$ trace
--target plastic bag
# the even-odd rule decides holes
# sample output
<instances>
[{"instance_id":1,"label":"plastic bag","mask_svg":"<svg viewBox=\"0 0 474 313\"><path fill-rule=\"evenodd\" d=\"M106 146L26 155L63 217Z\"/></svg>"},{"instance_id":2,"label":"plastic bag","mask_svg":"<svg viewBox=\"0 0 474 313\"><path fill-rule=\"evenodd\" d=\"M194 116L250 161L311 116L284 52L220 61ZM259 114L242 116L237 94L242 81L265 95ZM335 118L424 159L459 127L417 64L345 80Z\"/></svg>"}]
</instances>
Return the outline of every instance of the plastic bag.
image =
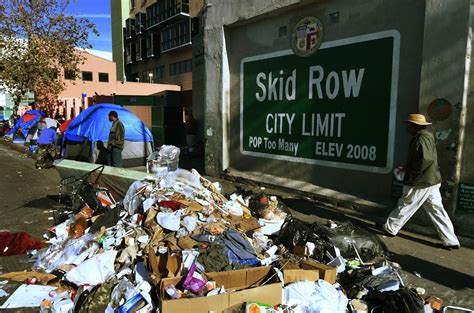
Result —
<instances>
[{"instance_id":1,"label":"plastic bag","mask_svg":"<svg viewBox=\"0 0 474 313\"><path fill-rule=\"evenodd\" d=\"M324 226L319 226L314 228L319 236L327 240L330 244L335 246L340 249L341 255L345 258L361 258L363 262L367 262L373 260L375 257L384 255L387 249L384 243L374 234L364 229L354 227L351 223L347 222L338 225L336 228L331 228Z\"/></svg>"},{"instance_id":2,"label":"plastic bag","mask_svg":"<svg viewBox=\"0 0 474 313\"><path fill-rule=\"evenodd\" d=\"M179 162L180 149L178 147L171 145L163 145L156 151L151 154L147 157L148 162L152 164L151 168L151 172L155 172L156 168L161 167L167 167L169 171L173 171L177 170Z\"/></svg>"},{"instance_id":3,"label":"plastic bag","mask_svg":"<svg viewBox=\"0 0 474 313\"><path fill-rule=\"evenodd\" d=\"M43 271L50 273L59 267L64 264L78 264L93 254L100 248L95 234L88 233L77 239L69 238L65 240L59 240L51 245L49 248L38 253L38 258L33 267L33 271Z\"/></svg>"},{"instance_id":4,"label":"plastic bag","mask_svg":"<svg viewBox=\"0 0 474 313\"><path fill-rule=\"evenodd\" d=\"M348 302L348 300L341 290L336 289L334 286L323 280L319 280L316 282L302 281L289 284L283 288L283 292L282 303L291 306L295 305L300 308L302 312L309 312L313 313L320 312L345 313Z\"/></svg>"},{"instance_id":5,"label":"plastic bag","mask_svg":"<svg viewBox=\"0 0 474 313\"><path fill-rule=\"evenodd\" d=\"M162 227L168 230L174 231L178 231L180 227L180 223L181 211L177 211L172 213L163 212L159 212L156 217L157 223Z\"/></svg>"},{"instance_id":6,"label":"plastic bag","mask_svg":"<svg viewBox=\"0 0 474 313\"><path fill-rule=\"evenodd\" d=\"M371 312L377 313L381 312L386 313L424 313L424 301L418 295L415 290L411 289L405 287L397 291L390 291L386 292L374 293L369 294L366 300L370 307L374 308Z\"/></svg>"},{"instance_id":7,"label":"plastic bag","mask_svg":"<svg viewBox=\"0 0 474 313\"><path fill-rule=\"evenodd\" d=\"M65 279L79 286L84 285L96 285L104 283L110 277L115 274L114 264L117 253L117 251L113 250L108 250L104 252L95 255L91 258L83 262L76 267L71 270L65 275Z\"/></svg>"},{"instance_id":8,"label":"plastic bag","mask_svg":"<svg viewBox=\"0 0 474 313\"><path fill-rule=\"evenodd\" d=\"M314 229L318 227L317 223L309 224L301 221L290 216L286 219L281 228L277 240L291 251L295 246L300 245L304 246L308 242L314 243L313 254L309 256L321 262L330 260L326 258L326 251L332 246L323 239L319 237Z\"/></svg>"},{"instance_id":9,"label":"plastic bag","mask_svg":"<svg viewBox=\"0 0 474 313\"><path fill-rule=\"evenodd\" d=\"M183 284L183 288L187 290L189 290L195 294L197 294L203 289L207 282L196 270L196 264L194 263L195 264L191 265L190 269L187 275Z\"/></svg>"},{"instance_id":10,"label":"plastic bag","mask_svg":"<svg viewBox=\"0 0 474 313\"><path fill-rule=\"evenodd\" d=\"M131 215L135 214L135 213L139 212L140 209L144 200L142 196L136 192L140 189L147 185L147 183L142 181L135 181L129 188L123 200L123 204L125 209Z\"/></svg>"},{"instance_id":11,"label":"plastic bag","mask_svg":"<svg viewBox=\"0 0 474 313\"><path fill-rule=\"evenodd\" d=\"M135 289L135 287L128 279L124 278L113 288L111 295L111 303L113 308L117 308L119 307L122 300L123 298L123 303L137 294L139 293Z\"/></svg>"}]
</instances>

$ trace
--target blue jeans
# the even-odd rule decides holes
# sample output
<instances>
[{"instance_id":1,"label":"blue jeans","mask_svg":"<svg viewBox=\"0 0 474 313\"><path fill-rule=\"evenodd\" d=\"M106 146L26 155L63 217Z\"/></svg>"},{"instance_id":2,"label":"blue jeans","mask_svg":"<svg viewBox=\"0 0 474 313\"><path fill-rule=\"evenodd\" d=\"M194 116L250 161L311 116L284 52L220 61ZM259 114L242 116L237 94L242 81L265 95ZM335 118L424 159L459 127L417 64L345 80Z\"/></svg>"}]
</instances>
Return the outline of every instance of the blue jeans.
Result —
<instances>
[{"instance_id":1,"label":"blue jeans","mask_svg":"<svg viewBox=\"0 0 474 313\"><path fill-rule=\"evenodd\" d=\"M114 167L123 167L122 162L122 149L114 147L113 146L109 153L109 165L113 166Z\"/></svg>"}]
</instances>

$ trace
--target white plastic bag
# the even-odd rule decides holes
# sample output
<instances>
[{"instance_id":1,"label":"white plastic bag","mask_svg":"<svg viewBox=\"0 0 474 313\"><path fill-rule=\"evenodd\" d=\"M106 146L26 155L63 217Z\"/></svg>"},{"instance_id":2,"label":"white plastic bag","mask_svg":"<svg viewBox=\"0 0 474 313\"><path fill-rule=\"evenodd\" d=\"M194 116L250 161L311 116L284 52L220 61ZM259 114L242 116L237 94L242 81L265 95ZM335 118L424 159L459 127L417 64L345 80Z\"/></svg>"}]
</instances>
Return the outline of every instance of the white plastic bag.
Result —
<instances>
[{"instance_id":1,"label":"white plastic bag","mask_svg":"<svg viewBox=\"0 0 474 313\"><path fill-rule=\"evenodd\" d=\"M163 212L159 212L156 217L157 223L162 227L168 230L174 231L178 231L180 227L180 223L181 211L177 211L172 213Z\"/></svg>"},{"instance_id":2,"label":"white plastic bag","mask_svg":"<svg viewBox=\"0 0 474 313\"><path fill-rule=\"evenodd\" d=\"M117 251L113 250L108 250L104 252L96 255L80 264L76 267L68 272L65 277L65 279L79 286L84 285L96 285L104 283L108 278L115 274L114 264L117 253Z\"/></svg>"},{"instance_id":3,"label":"white plastic bag","mask_svg":"<svg viewBox=\"0 0 474 313\"><path fill-rule=\"evenodd\" d=\"M334 287L334 286L323 280L318 280L317 282L303 281L293 283L284 287L283 292L282 303L290 306L297 305L298 310L295 312L308 313L345 313L348 302L347 297L339 290Z\"/></svg>"}]
</instances>

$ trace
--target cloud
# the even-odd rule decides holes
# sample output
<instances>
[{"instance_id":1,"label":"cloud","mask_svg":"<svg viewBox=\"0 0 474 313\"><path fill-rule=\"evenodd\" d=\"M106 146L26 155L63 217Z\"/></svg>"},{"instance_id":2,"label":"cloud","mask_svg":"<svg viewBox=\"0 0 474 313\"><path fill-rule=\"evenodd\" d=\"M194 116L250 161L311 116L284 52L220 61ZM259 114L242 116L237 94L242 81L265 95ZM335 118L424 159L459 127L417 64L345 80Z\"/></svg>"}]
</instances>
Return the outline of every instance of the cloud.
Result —
<instances>
[{"instance_id":1,"label":"cloud","mask_svg":"<svg viewBox=\"0 0 474 313\"><path fill-rule=\"evenodd\" d=\"M100 19L110 19L111 17L111 15L109 14L86 14L82 13L82 14L75 15L78 16L76 17L83 18Z\"/></svg>"}]
</instances>

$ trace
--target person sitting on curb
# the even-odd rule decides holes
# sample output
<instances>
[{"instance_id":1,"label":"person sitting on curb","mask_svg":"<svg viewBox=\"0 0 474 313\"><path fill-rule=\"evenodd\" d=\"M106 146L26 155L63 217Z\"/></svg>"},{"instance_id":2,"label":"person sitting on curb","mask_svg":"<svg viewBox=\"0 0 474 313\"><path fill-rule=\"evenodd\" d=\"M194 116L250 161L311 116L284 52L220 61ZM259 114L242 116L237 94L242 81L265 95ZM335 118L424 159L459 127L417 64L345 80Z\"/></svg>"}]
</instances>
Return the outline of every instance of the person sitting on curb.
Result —
<instances>
[{"instance_id":1,"label":"person sitting on curb","mask_svg":"<svg viewBox=\"0 0 474 313\"><path fill-rule=\"evenodd\" d=\"M56 131L56 127L52 127L42 130L41 134L37 141L38 145L37 156L35 165L37 169L47 168L52 167L54 161L58 155L56 148L57 136Z\"/></svg>"}]
</instances>

